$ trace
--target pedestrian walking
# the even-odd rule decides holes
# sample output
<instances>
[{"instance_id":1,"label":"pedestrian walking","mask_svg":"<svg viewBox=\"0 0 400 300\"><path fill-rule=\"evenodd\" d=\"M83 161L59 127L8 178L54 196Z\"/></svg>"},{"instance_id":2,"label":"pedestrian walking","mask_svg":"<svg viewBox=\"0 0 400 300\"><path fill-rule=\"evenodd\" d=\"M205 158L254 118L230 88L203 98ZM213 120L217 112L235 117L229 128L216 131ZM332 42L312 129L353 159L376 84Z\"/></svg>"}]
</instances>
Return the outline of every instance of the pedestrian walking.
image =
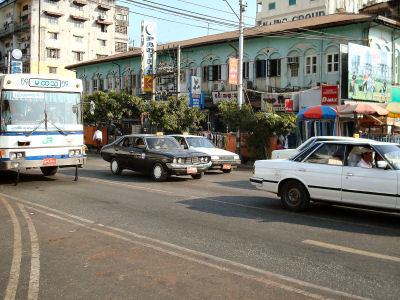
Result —
<instances>
[{"instance_id":1,"label":"pedestrian walking","mask_svg":"<svg viewBox=\"0 0 400 300\"><path fill-rule=\"evenodd\" d=\"M97 129L94 134L93 139L95 142L96 140L97 153L99 153L101 148L102 137L102 133L99 128L98 126Z\"/></svg>"}]
</instances>

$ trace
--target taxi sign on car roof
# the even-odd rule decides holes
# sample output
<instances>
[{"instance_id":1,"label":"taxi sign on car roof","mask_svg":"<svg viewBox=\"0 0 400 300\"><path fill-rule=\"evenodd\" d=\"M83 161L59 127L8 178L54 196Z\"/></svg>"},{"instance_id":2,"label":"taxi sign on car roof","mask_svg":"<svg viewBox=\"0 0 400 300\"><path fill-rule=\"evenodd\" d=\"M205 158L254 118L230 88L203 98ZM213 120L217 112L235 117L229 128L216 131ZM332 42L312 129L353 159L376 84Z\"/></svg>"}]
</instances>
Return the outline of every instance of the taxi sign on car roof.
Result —
<instances>
[{"instance_id":1,"label":"taxi sign on car roof","mask_svg":"<svg viewBox=\"0 0 400 300\"><path fill-rule=\"evenodd\" d=\"M163 132L157 132L156 135L159 136L163 136L164 135Z\"/></svg>"}]
</instances>

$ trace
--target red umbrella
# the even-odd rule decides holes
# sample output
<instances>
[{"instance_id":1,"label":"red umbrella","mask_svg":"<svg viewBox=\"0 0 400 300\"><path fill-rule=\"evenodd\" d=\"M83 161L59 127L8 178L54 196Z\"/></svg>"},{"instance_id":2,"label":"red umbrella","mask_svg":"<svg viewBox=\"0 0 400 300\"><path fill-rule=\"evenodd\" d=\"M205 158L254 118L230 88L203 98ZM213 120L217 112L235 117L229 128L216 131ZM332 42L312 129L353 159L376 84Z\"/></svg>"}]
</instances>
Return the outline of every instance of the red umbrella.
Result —
<instances>
[{"instance_id":1,"label":"red umbrella","mask_svg":"<svg viewBox=\"0 0 400 300\"><path fill-rule=\"evenodd\" d=\"M336 119L339 115L337 111L333 108L329 106L315 105L317 106L310 106L300 111L297 115L300 119Z\"/></svg>"}]
</instances>

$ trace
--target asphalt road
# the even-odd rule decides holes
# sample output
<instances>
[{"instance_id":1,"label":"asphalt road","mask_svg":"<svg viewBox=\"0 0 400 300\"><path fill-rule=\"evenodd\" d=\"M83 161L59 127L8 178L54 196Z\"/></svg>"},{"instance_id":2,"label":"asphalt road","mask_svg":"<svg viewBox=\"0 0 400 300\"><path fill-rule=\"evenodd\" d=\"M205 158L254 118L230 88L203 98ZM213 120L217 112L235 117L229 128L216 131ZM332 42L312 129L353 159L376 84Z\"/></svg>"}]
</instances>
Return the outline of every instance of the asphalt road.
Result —
<instances>
[{"instance_id":1,"label":"asphalt road","mask_svg":"<svg viewBox=\"0 0 400 300\"><path fill-rule=\"evenodd\" d=\"M283 210L278 199L272 195L254 189L249 182L250 170L236 170L229 174L211 172L198 181L189 176L173 177L166 182L156 183L146 176L125 170L120 176L112 175L106 162L94 155L90 155L86 166L80 170L79 182L73 182L73 170L64 169L52 178L45 178L37 170L21 173L21 182L14 187L15 172L5 172L0 174L0 285L0 297L7 299L273 299L355 299L359 298L398 299L400 294L400 215L396 214L318 204L314 204L307 212L294 213Z\"/></svg>"}]
</instances>

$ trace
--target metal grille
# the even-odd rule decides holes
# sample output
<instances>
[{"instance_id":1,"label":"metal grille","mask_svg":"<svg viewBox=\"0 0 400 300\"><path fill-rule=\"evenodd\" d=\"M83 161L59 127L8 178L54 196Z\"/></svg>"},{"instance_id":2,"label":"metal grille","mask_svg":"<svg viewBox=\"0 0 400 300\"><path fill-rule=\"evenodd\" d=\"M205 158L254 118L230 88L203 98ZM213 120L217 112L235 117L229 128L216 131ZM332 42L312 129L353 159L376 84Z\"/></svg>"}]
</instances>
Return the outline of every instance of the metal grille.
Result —
<instances>
[{"instance_id":1,"label":"metal grille","mask_svg":"<svg viewBox=\"0 0 400 300\"><path fill-rule=\"evenodd\" d=\"M187 157L185 161L186 164L191 164L192 163L192 159L189 157Z\"/></svg>"},{"instance_id":2,"label":"metal grille","mask_svg":"<svg viewBox=\"0 0 400 300\"><path fill-rule=\"evenodd\" d=\"M235 158L232 156L222 156L218 159L223 160L232 160Z\"/></svg>"},{"instance_id":3,"label":"metal grille","mask_svg":"<svg viewBox=\"0 0 400 300\"><path fill-rule=\"evenodd\" d=\"M194 157L192 158L193 164L197 164L199 161L199 157Z\"/></svg>"}]
</instances>

